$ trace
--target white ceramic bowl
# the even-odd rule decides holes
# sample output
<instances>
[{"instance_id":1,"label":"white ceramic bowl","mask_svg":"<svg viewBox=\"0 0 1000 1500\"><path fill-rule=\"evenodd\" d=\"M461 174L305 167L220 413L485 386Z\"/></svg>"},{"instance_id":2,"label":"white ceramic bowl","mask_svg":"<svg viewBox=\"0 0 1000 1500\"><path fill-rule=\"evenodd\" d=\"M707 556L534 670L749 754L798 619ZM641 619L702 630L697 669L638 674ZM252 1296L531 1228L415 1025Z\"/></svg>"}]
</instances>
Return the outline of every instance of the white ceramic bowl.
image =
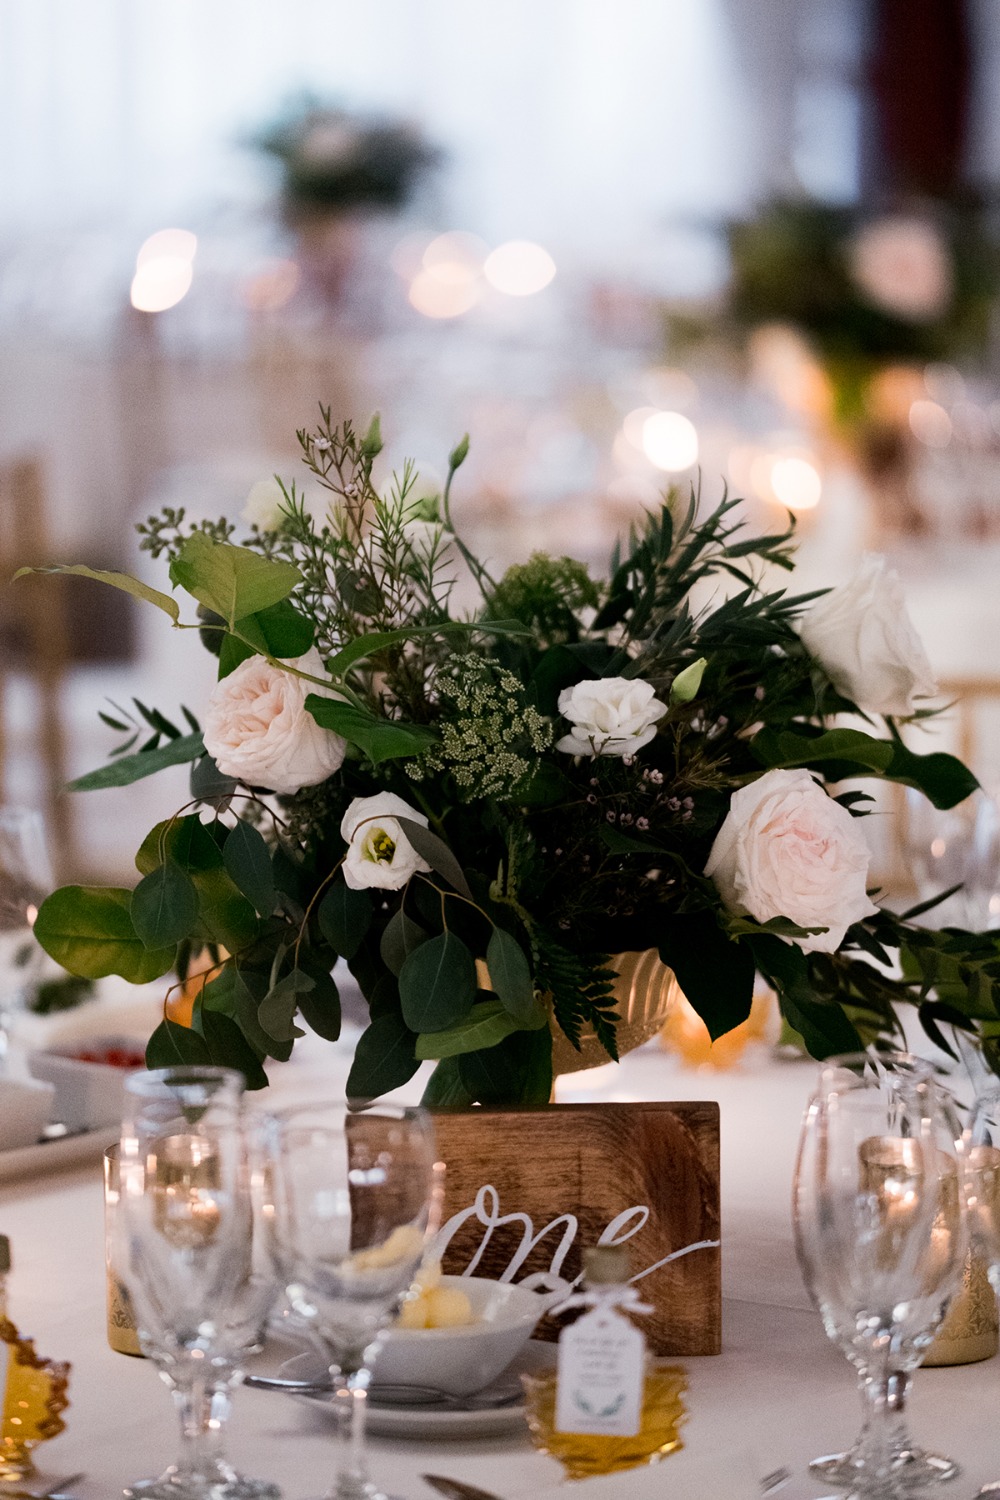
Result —
<instances>
[{"instance_id":1,"label":"white ceramic bowl","mask_svg":"<svg viewBox=\"0 0 1000 1500\"><path fill-rule=\"evenodd\" d=\"M476 1321L466 1326L422 1330L390 1328L374 1366L373 1385L393 1384L432 1387L456 1396L467 1396L492 1383L520 1353L552 1299L514 1284L474 1277L444 1276L440 1285L463 1290L469 1298Z\"/></svg>"},{"instance_id":2,"label":"white ceramic bowl","mask_svg":"<svg viewBox=\"0 0 1000 1500\"><path fill-rule=\"evenodd\" d=\"M50 1082L55 1088L54 1117L65 1125L70 1132L99 1129L116 1123L121 1119L125 1078L132 1069L93 1061L83 1061L73 1054L84 1052L102 1054L111 1049L142 1054L134 1039L120 1036L92 1036L77 1042L30 1052L27 1059L29 1070L34 1078Z\"/></svg>"},{"instance_id":3,"label":"white ceramic bowl","mask_svg":"<svg viewBox=\"0 0 1000 1500\"><path fill-rule=\"evenodd\" d=\"M42 1083L26 1080L0 1079L0 1151L14 1150L33 1145L40 1139L43 1129L53 1116L54 1089L51 1083Z\"/></svg>"}]
</instances>

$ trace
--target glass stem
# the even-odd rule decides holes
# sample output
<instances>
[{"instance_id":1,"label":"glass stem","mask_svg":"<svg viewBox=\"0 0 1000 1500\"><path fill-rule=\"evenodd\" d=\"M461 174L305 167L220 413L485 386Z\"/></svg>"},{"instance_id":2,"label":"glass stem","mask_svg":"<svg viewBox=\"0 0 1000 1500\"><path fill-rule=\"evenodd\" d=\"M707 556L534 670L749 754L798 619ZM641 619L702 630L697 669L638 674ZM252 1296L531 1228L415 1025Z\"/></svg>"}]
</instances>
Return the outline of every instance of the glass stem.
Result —
<instances>
[{"instance_id":1,"label":"glass stem","mask_svg":"<svg viewBox=\"0 0 1000 1500\"><path fill-rule=\"evenodd\" d=\"M908 1372L884 1368L874 1374L862 1376L860 1387L865 1416L858 1443L859 1457L863 1462L865 1474L879 1480L890 1480L897 1467L899 1454L909 1446L905 1416L906 1401L911 1377Z\"/></svg>"},{"instance_id":2,"label":"glass stem","mask_svg":"<svg viewBox=\"0 0 1000 1500\"><path fill-rule=\"evenodd\" d=\"M231 1480L236 1476L223 1457L223 1431L231 1406L229 1386L199 1378L175 1385L173 1395L180 1422L181 1446L174 1470L179 1474L203 1477L224 1482Z\"/></svg>"},{"instance_id":3,"label":"glass stem","mask_svg":"<svg viewBox=\"0 0 1000 1500\"><path fill-rule=\"evenodd\" d=\"M368 1477L365 1437L367 1390L370 1378L367 1369L349 1373L335 1366L330 1370L334 1388L334 1404L338 1419L340 1447L337 1475L332 1500L379 1500L378 1492Z\"/></svg>"}]
</instances>

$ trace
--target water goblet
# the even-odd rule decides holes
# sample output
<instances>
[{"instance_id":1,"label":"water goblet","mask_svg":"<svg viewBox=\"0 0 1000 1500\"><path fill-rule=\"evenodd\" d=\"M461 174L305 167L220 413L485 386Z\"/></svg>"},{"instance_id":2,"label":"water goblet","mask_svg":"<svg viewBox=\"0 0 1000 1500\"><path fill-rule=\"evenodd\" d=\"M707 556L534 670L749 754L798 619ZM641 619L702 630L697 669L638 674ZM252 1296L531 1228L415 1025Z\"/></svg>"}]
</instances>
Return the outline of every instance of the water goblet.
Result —
<instances>
[{"instance_id":1,"label":"water goblet","mask_svg":"<svg viewBox=\"0 0 1000 1500\"><path fill-rule=\"evenodd\" d=\"M272 1203L267 1219L274 1262L294 1310L309 1320L329 1366L341 1437L339 1466L329 1500L386 1500L367 1475L364 1434L367 1389L383 1331L396 1313L420 1263L435 1191L435 1150L430 1118L423 1110L383 1105L349 1114L341 1105L320 1105L285 1111L271 1118L268 1157Z\"/></svg>"},{"instance_id":2,"label":"water goblet","mask_svg":"<svg viewBox=\"0 0 1000 1500\"><path fill-rule=\"evenodd\" d=\"M905 1403L910 1379L960 1283L967 1245L964 1205L964 1157L959 1127L948 1099L924 1065L899 1055L889 1069L865 1055L834 1059L824 1067L804 1120L794 1180L793 1207L796 1247L805 1281L828 1334L856 1369L866 1418L858 1441L848 1454L817 1462L820 1473L864 1500L894 1500L941 1473L911 1443L905 1425Z\"/></svg>"},{"instance_id":3,"label":"water goblet","mask_svg":"<svg viewBox=\"0 0 1000 1500\"><path fill-rule=\"evenodd\" d=\"M32 928L40 905L52 888L53 878L47 850L43 817L38 810L0 805L0 1072L4 1069L10 1043L10 1029L15 1013L24 1006L29 988L40 972L42 952L34 938Z\"/></svg>"},{"instance_id":4,"label":"water goblet","mask_svg":"<svg viewBox=\"0 0 1000 1500\"><path fill-rule=\"evenodd\" d=\"M177 1461L157 1478L135 1482L125 1492L136 1500L279 1500L274 1484L240 1476L223 1456L221 1437L232 1386L238 1381L243 1356L258 1344L277 1285L253 1263L253 1176L241 1111L243 1080L240 1074L221 1068L180 1066L128 1077L120 1152L120 1197L115 1222L114 1262L132 1300L140 1344L172 1392L180 1420L181 1446Z\"/></svg>"}]
</instances>

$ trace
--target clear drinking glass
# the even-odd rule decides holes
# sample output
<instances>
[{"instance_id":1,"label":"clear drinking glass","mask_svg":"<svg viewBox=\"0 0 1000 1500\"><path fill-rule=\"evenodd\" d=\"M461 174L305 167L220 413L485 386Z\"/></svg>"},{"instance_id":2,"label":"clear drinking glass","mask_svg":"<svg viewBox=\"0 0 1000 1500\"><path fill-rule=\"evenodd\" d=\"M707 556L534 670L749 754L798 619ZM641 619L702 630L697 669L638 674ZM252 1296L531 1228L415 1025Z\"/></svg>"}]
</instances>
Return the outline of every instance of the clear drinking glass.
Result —
<instances>
[{"instance_id":1,"label":"clear drinking glass","mask_svg":"<svg viewBox=\"0 0 1000 1500\"><path fill-rule=\"evenodd\" d=\"M804 1120L794 1180L793 1208L796 1248L806 1284L831 1338L856 1368L865 1416L860 1438L849 1453L816 1462L825 1479L846 1486L860 1500L895 1500L929 1479L942 1477L938 1461L914 1448L905 1427L905 1403L910 1379L960 1284L967 1246L964 1206L964 1156L960 1129L948 1099L924 1065L898 1053L888 1065L864 1055L834 1059L824 1066Z\"/></svg>"},{"instance_id":2,"label":"clear drinking glass","mask_svg":"<svg viewBox=\"0 0 1000 1500\"><path fill-rule=\"evenodd\" d=\"M222 1452L222 1431L232 1388L240 1378L243 1356L258 1345L277 1286L271 1273L261 1274L253 1259L254 1180L241 1110L244 1080L238 1073L220 1068L180 1066L128 1077L120 1153L120 1196L115 1222L114 1263L130 1294L142 1351L154 1361L173 1394L180 1421L181 1445L178 1460L157 1478L132 1483L125 1495L145 1500L278 1500L279 1490L271 1483L239 1476Z\"/></svg>"},{"instance_id":3,"label":"clear drinking glass","mask_svg":"<svg viewBox=\"0 0 1000 1500\"><path fill-rule=\"evenodd\" d=\"M974 1253L980 1254L987 1263L989 1278L995 1292L1000 1293L1000 1082L982 1090L975 1101L970 1117L967 1135L967 1160L969 1225ZM1000 1479L987 1484L978 1493L982 1496L1000 1495Z\"/></svg>"},{"instance_id":4,"label":"clear drinking glass","mask_svg":"<svg viewBox=\"0 0 1000 1500\"><path fill-rule=\"evenodd\" d=\"M340 1105L322 1105L286 1111L270 1119L269 1167L272 1212L266 1217L274 1261L293 1308L310 1322L329 1364L341 1437L340 1462L329 1500L385 1500L367 1474L364 1434L367 1389L382 1335L411 1283L422 1256L435 1183L435 1148L430 1118L424 1111L381 1104L367 1111L349 1113Z\"/></svg>"},{"instance_id":5,"label":"clear drinking glass","mask_svg":"<svg viewBox=\"0 0 1000 1500\"><path fill-rule=\"evenodd\" d=\"M3 1071L9 1047L10 1028L15 1014L24 1007L29 989L41 971L42 952L34 938L32 928L40 905L53 887L53 877L47 849L43 816L38 810L0 805L0 1071Z\"/></svg>"}]
</instances>

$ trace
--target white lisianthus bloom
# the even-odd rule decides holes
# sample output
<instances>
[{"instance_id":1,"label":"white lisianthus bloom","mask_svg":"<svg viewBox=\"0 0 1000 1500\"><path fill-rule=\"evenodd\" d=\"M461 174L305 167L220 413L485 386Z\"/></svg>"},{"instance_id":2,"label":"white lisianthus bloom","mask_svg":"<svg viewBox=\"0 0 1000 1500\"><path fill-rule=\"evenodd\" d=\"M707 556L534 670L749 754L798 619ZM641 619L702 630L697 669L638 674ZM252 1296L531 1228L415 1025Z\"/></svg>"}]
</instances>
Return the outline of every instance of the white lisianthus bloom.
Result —
<instances>
[{"instance_id":1,"label":"white lisianthus bloom","mask_svg":"<svg viewBox=\"0 0 1000 1500\"><path fill-rule=\"evenodd\" d=\"M799 622L799 635L810 653L821 663L837 690L867 712L903 717L915 712L915 697L933 695L937 689L930 663L907 611L901 582L895 571L888 568L882 556L866 554L853 578L817 601Z\"/></svg>"},{"instance_id":2,"label":"white lisianthus bloom","mask_svg":"<svg viewBox=\"0 0 1000 1500\"><path fill-rule=\"evenodd\" d=\"M278 481L274 478L260 480L252 486L249 492L241 514L242 519L251 525L255 525L262 530L273 531L280 529L284 518L284 508L287 504L284 494Z\"/></svg>"},{"instance_id":3,"label":"white lisianthus bloom","mask_svg":"<svg viewBox=\"0 0 1000 1500\"><path fill-rule=\"evenodd\" d=\"M656 723L667 713L667 705L657 699L652 685L642 680L616 677L584 681L562 691L558 700L559 713L572 725L571 732L556 742L555 748L569 754L593 757L633 755L656 736Z\"/></svg>"},{"instance_id":4,"label":"white lisianthus bloom","mask_svg":"<svg viewBox=\"0 0 1000 1500\"><path fill-rule=\"evenodd\" d=\"M252 656L215 685L205 713L204 745L222 772L247 785L287 794L323 781L342 766L347 743L341 736L320 726L304 706L309 693L337 697L334 687L324 688L271 665L261 656ZM321 679L327 675L318 651L313 646L306 654L288 664Z\"/></svg>"},{"instance_id":5,"label":"white lisianthus bloom","mask_svg":"<svg viewBox=\"0 0 1000 1500\"><path fill-rule=\"evenodd\" d=\"M765 922L780 915L802 927L823 927L825 931L792 940L805 951L835 952L850 925L878 911L865 892L871 852L850 813L823 790L806 769L773 769L734 793L726 819L714 841L705 872L714 882L727 909Z\"/></svg>"},{"instance_id":6,"label":"white lisianthus bloom","mask_svg":"<svg viewBox=\"0 0 1000 1500\"><path fill-rule=\"evenodd\" d=\"M341 834L349 846L343 867L345 883L352 889L374 888L398 890L418 871L429 871L430 867L415 851L397 821L401 817L428 827L427 818L393 793L385 792L369 797L355 798L348 807L341 824Z\"/></svg>"}]
</instances>

